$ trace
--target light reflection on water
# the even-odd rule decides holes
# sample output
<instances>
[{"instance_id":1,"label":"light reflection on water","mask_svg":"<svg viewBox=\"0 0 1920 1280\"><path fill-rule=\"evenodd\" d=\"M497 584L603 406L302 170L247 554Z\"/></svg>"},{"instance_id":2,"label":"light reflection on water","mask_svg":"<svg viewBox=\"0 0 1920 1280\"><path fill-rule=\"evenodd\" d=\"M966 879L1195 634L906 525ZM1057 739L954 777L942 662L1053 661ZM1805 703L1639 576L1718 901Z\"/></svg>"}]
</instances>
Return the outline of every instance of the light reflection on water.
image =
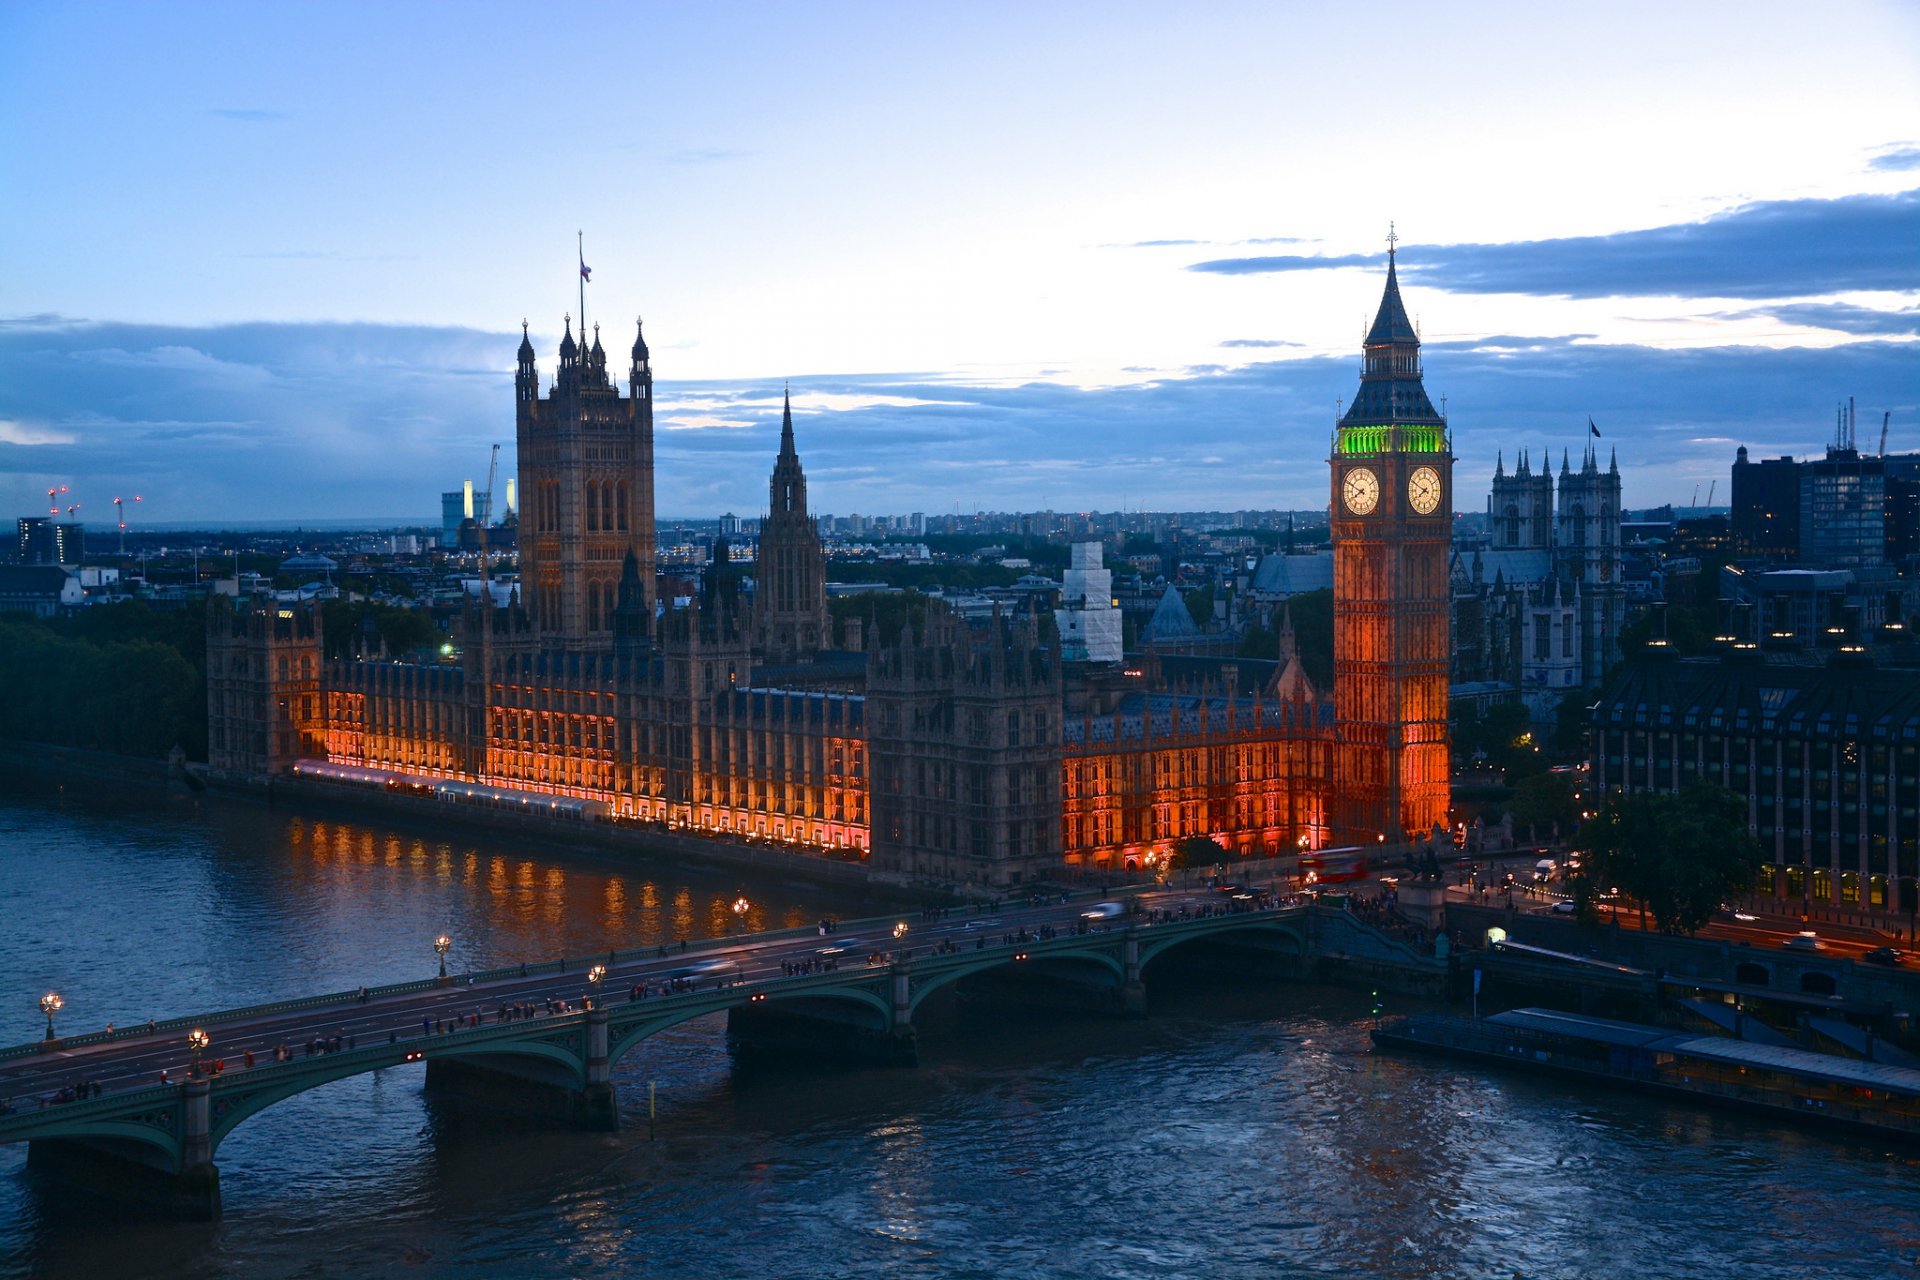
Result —
<instances>
[{"instance_id":1,"label":"light reflection on water","mask_svg":"<svg viewBox=\"0 0 1920 1280\"><path fill-rule=\"evenodd\" d=\"M1058 1277L1870 1277L1909 1273L1920 1248L1920 1175L1913 1154L1605 1093L1568 1095L1547 1083L1371 1054L1363 1031L1367 1000L1341 990L1230 987L1201 971L1152 972L1154 1018L1126 1022L933 1001L926 1009L919 1071L730 1071L719 1018L682 1025L640 1046L617 1067L626 1128L618 1135L561 1134L428 1104L415 1067L339 1082L274 1107L241 1127L219 1150L228 1215L212 1228L134 1221L25 1178L19 1149L0 1152L0 1276L303 1276ZM228 808L198 819L112 818L0 803L0 1041L36 1036L34 994L61 989L69 1027L420 976L434 963L428 939L447 928L462 967L565 951L588 953L735 926L729 904L744 891L757 928L852 908L817 892L641 866L567 863L512 845ZM659 1139L647 1140L648 1082L661 1096Z\"/></svg>"}]
</instances>

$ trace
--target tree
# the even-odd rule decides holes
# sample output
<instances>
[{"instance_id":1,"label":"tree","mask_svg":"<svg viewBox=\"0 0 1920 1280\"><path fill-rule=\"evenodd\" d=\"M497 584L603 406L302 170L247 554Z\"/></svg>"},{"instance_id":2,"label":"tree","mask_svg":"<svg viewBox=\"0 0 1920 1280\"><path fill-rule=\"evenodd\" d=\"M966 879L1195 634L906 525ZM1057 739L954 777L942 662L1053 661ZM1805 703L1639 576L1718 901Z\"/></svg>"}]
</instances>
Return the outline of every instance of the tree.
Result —
<instances>
[{"instance_id":1,"label":"tree","mask_svg":"<svg viewBox=\"0 0 1920 1280\"><path fill-rule=\"evenodd\" d=\"M1212 865L1222 860L1225 855L1224 848L1210 836L1188 836L1176 842L1164 864L1167 871L1171 872Z\"/></svg>"},{"instance_id":2,"label":"tree","mask_svg":"<svg viewBox=\"0 0 1920 1280\"><path fill-rule=\"evenodd\" d=\"M1539 831L1570 830L1579 813L1577 792L1570 774L1546 772L1524 778L1515 784L1513 798L1509 807L1517 827L1526 829L1528 841L1537 840Z\"/></svg>"},{"instance_id":3,"label":"tree","mask_svg":"<svg viewBox=\"0 0 1920 1280\"><path fill-rule=\"evenodd\" d=\"M1576 843L1585 860L1576 885L1575 902L1583 902L1602 889L1619 888L1639 901L1643 928L1649 912L1661 932L1692 934L1711 919L1721 904L1752 888L1766 854L1746 828L1745 801L1724 788L1697 782L1676 793L1645 792L1610 799L1597 817L1585 824Z\"/></svg>"}]
</instances>

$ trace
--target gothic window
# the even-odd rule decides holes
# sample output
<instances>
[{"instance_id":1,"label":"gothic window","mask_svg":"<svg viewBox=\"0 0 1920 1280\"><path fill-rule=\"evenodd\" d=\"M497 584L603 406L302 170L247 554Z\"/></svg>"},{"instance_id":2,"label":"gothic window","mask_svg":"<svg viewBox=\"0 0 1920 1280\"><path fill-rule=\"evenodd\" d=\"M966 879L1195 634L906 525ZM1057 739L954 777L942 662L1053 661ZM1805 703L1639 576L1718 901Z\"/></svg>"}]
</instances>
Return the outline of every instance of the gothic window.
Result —
<instances>
[{"instance_id":1,"label":"gothic window","mask_svg":"<svg viewBox=\"0 0 1920 1280\"><path fill-rule=\"evenodd\" d=\"M619 531L626 531L629 527L627 509L627 493L625 481L616 483L615 490L615 510L616 526Z\"/></svg>"},{"instance_id":2,"label":"gothic window","mask_svg":"<svg viewBox=\"0 0 1920 1280\"><path fill-rule=\"evenodd\" d=\"M1587 542L1586 511L1584 504L1576 503L1572 512L1572 538L1575 546L1585 546Z\"/></svg>"},{"instance_id":3,"label":"gothic window","mask_svg":"<svg viewBox=\"0 0 1920 1280\"><path fill-rule=\"evenodd\" d=\"M1513 503L1508 503L1505 508L1504 515L1506 523L1505 545L1509 547L1518 547L1520 542L1519 515L1517 505Z\"/></svg>"}]
</instances>

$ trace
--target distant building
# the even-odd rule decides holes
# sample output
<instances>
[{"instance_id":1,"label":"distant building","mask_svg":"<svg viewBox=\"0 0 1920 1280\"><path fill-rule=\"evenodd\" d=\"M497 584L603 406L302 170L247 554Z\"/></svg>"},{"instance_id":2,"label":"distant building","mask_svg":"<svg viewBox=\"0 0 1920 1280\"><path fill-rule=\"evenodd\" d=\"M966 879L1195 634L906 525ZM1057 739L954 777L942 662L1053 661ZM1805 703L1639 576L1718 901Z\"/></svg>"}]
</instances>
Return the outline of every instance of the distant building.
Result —
<instances>
[{"instance_id":1,"label":"distant building","mask_svg":"<svg viewBox=\"0 0 1920 1280\"><path fill-rule=\"evenodd\" d=\"M25 566L78 565L82 562L84 546L84 525L79 522L61 522L52 517L21 517L18 521L18 564Z\"/></svg>"},{"instance_id":2,"label":"distant building","mask_svg":"<svg viewBox=\"0 0 1920 1280\"><path fill-rule=\"evenodd\" d=\"M1788 560L1798 557L1800 546L1799 464L1789 456L1751 462L1745 445L1738 449L1732 471L1731 521L1736 554L1749 557Z\"/></svg>"},{"instance_id":3,"label":"distant building","mask_svg":"<svg viewBox=\"0 0 1920 1280\"><path fill-rule=\"evenodd\" d=\"M1455 546L1450 567L1455 625L1454 683L1478 686L1505 684L1517 691L1535 719L1546 719L1569 690L1596 685L1618 656L1629 591L1624 557L1620 475L1615 455L1603 471L1590 443L1576 472L1565 449L1557 482L1550 463L1535 469L1531 455L1522 450L1515 471L1507 471L1503 456L1498 460L1488 501L1487 535Z\"/></svg>"},{"instance_id":4,"label":"distant building","mask_svg":"<svg viewBox=\"0 0 1920 1280\"><path fill-rule=\"evenodd\" d=\"M471 520L483 523L490 519L491 497L485 492L475 492L473 482L465 481L461 490L442 492L442 529L440 545L446 548L457 548L460 544L460 532L463 521Z\"/></svg>"},{"instance_id":5,"label":"distant building","mask_svg":"<svg viewBox=\"0 0 1920 1280\"><path fill-rule=\"evenodd\" d=\"M1122 661L1122 616L1112 595L1112 572L1102 567L1103 548L1100 542L1074 543L1070 551L1070 565L1065 574L1060 608L1056 612L1063 661L1113 664Z\"/></svg>"},{"instance_id":6,"label":"distant building","mask_svg":"<svg viewBox=\"0 0 1920 1280\"><path fill-rule=\"evenodd\" d=\"M1895 882L1920 873L1920 671L1911 654L1886 653L1877 661L1855 645L1830 651L1823 662L1804 655L1766 655L1750 645L1713 657L1680 660L1657 648L1623 663L1603 691L1591 721L1593 782L1602 794L1679 790L1693 781L1709 781L1747 799L1748 828L1769 853L1760 888L1788 908L1893 914Z\"/></svg>"},{"instance_id":7,"label":"distant building","mask_svg":"<svg viewBox=\"0 0 1920 1280\"><path fill-rule=\"evenodd\" d=\"M79 576L58 565L0 565L0 613L25 613L40 617L51 617L78 607L84 603L84 592Z\"/></svg>"}]
</instances>

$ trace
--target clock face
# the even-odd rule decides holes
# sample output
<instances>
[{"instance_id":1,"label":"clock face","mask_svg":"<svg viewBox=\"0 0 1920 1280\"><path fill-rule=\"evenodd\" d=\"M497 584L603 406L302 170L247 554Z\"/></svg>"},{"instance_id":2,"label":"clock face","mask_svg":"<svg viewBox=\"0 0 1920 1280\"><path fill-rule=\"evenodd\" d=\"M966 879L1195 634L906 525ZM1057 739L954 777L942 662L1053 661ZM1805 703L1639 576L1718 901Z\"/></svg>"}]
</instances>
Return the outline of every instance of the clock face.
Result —
<instances>
[{"instance_id":1,"label":"clock face","mask_svg":"<svg viewBox=\"0 0 1920 1280\"><path fill-rule=\"evenodd\" d=\"M1439 505L1442 495L1442 484L1438 471L1430 466L1420 466L1413 470L1409 478L1409 501L1414 511L1423 515L1432 513Z\"/></svg>"},{"instance_id":2,"label":"clock face","mask_svg":"<svg viewBox=\"0 0 1920 1280\"><path fill-rule=\"evenodd\" d=\"M1350 512L1357 515L1365 515L1371 513L1377 505L1380 494L1379 480L1374 471L1365 467L1358 467L1347 472L1342 485L1343 501Z\"/></svg>"}]
</instances>

